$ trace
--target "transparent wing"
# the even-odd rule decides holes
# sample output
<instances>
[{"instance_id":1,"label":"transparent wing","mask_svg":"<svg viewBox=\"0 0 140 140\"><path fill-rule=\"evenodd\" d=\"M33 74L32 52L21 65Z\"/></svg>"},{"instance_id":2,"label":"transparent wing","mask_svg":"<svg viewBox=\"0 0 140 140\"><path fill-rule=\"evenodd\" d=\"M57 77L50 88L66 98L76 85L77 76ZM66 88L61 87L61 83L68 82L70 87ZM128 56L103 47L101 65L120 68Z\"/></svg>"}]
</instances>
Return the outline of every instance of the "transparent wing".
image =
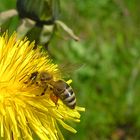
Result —
<instances>
[{"instance_id":1,"label":"transparent wing","mask_svg":"<svg viewBox=\"0 0 140 140\"><path fill-rule=\"evenodd\" d=\"M70 76L71 75L75 72L79 70L83 67L84 67L84 64L76 63L64 62L63 64L59 64L59 66L58 66L62 74L63 73L64 74L64 78L69 78Z\"/></svg>"}]
</instances>

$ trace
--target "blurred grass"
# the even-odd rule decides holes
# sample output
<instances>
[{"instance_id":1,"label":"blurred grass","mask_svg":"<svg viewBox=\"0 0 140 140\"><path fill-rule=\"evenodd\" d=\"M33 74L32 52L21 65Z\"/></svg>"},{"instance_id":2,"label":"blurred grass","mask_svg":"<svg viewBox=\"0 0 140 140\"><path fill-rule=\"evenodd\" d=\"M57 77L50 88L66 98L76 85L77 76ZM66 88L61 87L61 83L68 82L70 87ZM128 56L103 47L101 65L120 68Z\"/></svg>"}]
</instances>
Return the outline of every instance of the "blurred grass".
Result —
<instances>
[{"instance_id":1,"label":"blurred grass","mask_svg":"<svg viewBox=\"0 0 140 140\"><path fill-rule=\"evenodd\" d=\"M99 0L101 1L93 0L87 0L86 2L82 0L76 0L74 1L66 0L61 2L62 11L61 16L62 20L68 24L80 36L81 40L80 42L75 42L64 37L64 41L60 38L54 37L50 45L49 50L52 56L56 62L61 63L67 61L71 63L76 63L85 64L80 69L72 73L73 84L72 85L75 90L79 106L85 106L86 112L82 114L81 122L74 127L78 130L78 134L72 134L68 132L65 132L66 140L105 140L119 140L123 139L128 140L139 140L140 136L139 132L140 128L140 93L139 95L140 87L140 22L140 8L139 10L140 1L136 0ZM4 1L0 0L0 11L15 7L15 1L9 0ZM16 29L17 19L11 19L13 20L6 25L12 30Z\"/></svg>"}]
</instances>

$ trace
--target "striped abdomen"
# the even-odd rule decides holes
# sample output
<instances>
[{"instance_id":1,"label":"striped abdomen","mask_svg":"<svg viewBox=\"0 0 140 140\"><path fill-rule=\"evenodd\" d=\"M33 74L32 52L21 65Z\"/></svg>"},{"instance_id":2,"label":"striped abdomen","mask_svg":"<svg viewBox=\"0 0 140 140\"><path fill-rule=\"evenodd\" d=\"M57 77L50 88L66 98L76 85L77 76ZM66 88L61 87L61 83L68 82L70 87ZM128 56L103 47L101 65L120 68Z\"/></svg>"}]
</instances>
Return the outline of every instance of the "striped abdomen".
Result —
<instances>
[{"instance_id":1,"label":"striped abdomen","mask_svg":"<svg viewBox=\"0 0 140 140\"><path fill-rule=\"evenodd\" d=\"M65 89L63 93L60 94L60 99L64 102L62 103L66 104L69 108L74 109L76 104L76 100L75 95L71 87L69 85L69 87Z\"/></svg>"},{"instance_id":2,"label":"striped abdomen","mask_svg":"<svg viewBox=\"0 0 140 140\"><path fill-rule=\"evenodd\" d=\"M53 90L55 95L59 97L65 105L72 109L74 109L76 105L76 98L74 93L71 87L65 82L61 80L57 81L56 81L54 85L54 89Z\"/></svg>"}]
</instances>

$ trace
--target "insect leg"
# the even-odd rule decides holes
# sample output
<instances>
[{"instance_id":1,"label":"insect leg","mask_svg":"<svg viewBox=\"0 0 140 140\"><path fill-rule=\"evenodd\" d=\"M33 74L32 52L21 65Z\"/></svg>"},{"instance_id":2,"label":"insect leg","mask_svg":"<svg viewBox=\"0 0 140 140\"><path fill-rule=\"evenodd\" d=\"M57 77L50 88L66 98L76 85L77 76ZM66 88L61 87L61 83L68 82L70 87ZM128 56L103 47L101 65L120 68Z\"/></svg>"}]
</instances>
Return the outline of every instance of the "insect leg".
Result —
<instances>
[{"instance_id":1,"label":"insect leg","mask_svg":"<svg viewBox=\"0 0 140 140\"><path fill-rule=\"evenodd\" d=\"M57 104L59 97L57 96L53 93L51 93L50 96L51 100L56 104L54 105L59 105Z\"/></svg>"},{"instance_id":2,"label":"insect leg","mask_svg":"<svg viewBox=\"0 0 140 140\"><path fill-rule=\"evenodd\" d=\"M45 95L46 89L47 91L48 86L46 86L41 94L41 96Z\"/></svg>"}]
</instances>

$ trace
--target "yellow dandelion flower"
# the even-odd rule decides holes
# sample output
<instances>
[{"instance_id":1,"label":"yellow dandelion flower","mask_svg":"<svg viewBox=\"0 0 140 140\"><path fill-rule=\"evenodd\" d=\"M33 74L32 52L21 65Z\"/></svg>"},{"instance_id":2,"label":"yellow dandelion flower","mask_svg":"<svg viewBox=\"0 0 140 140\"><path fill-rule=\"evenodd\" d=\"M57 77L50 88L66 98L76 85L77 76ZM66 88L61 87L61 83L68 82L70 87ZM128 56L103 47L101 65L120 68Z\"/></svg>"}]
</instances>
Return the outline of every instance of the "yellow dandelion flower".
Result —
<instances>
[{"instance_id":1,"label":"yellow dandelion flower","mask_svg":"<svg viewBox=\"0 0 140 140\"><path fill-rule=\"evenodd\" d=\"M70 131L75 133L77 131L70 126L66 122L70 120L78 122L80 121L80 115L78 111L82 111L85 109L77 106L76 105L75 109L71 109L64 104L59 98L58 101L58 105L55 104L50 97L51 89L46 90L44 95L40 95L44 87L38 86L35 84L26 84L29 79L29 75L37 71L46 71L52 75L56 81L62 78L59 71L57 65L53 64L51 60L47 56L40 53L38 49L33 51L34 43L30 43L27 39L21 40L16 41L16 34L13 34L8 40L8 35L6 34L0 37L0 136L7 140L17 140L21 139L26 140L33 140L35 134L39 139L44 140L53 140L64 139L62 134L58 127L58 124L62 125L66 129Z\"/></svg>"}]
</instances>

